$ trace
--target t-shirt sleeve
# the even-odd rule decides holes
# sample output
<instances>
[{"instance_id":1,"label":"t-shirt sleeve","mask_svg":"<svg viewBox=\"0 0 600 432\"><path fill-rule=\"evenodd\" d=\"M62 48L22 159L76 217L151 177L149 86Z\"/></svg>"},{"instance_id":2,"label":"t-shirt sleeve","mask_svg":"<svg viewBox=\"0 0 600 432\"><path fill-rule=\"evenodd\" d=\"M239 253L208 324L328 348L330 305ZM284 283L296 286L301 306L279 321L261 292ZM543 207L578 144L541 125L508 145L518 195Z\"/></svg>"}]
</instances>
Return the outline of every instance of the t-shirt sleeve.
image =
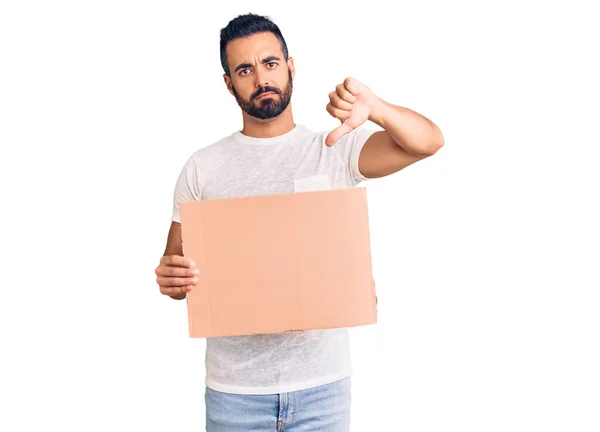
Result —
<instances>
[{"instance_id":1,"label":"t-shirt sleeve","mask_svg":"<svg viewBox=\"0 0 600 432\"><path fill-rule=\"evenodd\" d=\"M368 180L359 170L359 156L364 145L370 136L377 131L359 127L341 137L333 146L347 166L350 176L350 180L353 186L355 186L363 181Z\"/></svg>"},{"instance_id":2,"label":"t-shirt sleeve","mask_svg":"<svg viewBox=\"0 0 600 432\"><path fill-rule=\"evenodd\" d=\"M202 195L202 186L196 164L193 155L185 163L176 182L173 198L173 202L172 221L180 223L180 214L179 203L186 201L197 201L201 199Z\"/></svg>"}]
</instances>

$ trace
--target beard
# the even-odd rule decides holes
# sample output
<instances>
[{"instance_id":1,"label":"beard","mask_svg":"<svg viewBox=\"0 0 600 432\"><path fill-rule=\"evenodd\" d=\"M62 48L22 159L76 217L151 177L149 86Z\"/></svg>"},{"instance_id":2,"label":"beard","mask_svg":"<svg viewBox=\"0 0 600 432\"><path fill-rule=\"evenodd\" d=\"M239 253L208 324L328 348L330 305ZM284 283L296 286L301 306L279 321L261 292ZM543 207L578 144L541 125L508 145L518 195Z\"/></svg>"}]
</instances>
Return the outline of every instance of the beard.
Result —
<instances>
[{"instance_id":1,"label":"beard","mask_svg":"<svg viewBox=\"0 0 600 432\"><path fill-rule=\"evenodd\" d=\"M251 116L260 119L270 119L278 116L286 109L290 102L293 89L293 81L291 71L288 71L288 82L284 91L282 91L278 88L269 86L261 87L247 100L240 96L233 85L231 86L237 102L241 109ZM275 95L269 95L259 100L254 100L265 92L273 92Z\"/></svg>"}]
</instances>

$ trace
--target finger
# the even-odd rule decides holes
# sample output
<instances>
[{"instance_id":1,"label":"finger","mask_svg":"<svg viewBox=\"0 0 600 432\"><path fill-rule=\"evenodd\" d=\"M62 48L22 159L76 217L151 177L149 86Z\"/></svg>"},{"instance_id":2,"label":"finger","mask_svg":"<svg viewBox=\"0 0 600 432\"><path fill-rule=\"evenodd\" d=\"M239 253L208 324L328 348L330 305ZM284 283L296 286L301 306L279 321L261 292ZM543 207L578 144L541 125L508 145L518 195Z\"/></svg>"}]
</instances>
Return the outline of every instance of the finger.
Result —
<instances>
[{"instance_id":1,"label":"finger","mask_svg":"<svg viewBox=\"0 0 600 432\"><path fill-rule=\"evenodd\" d=\"M197 268L191 268L171 266L160 265L156 270L157 276L174 277L192 277L200 273Z\"/></svg>"},{"instance_id":2,"label":"finger","mask_svg":"<svg viewBox=\"0 0 600 432\"><path fill-rule=\"evenodd\" d=\"M359 81L353 78L349 77L344 80L344 81L343 85L345 89L355 96L358 96L361 90L361 85Z\"/></svg>"},{"instance_id":3,"label":"finger","mask_svg":"<svg viewBox=\"0 0 600 432\"><path fill-rule=\"evenodd\" d=\"M333 145L344 135L352 131L354 128L351 127L348 122L344 121L341 125L329 133L326 139L325 143L329 148Z\"/></svg>"},{"instance_id":4,"label":"finger","mask_svg":"<svg viewBox=\"0 0 600 432\"><path fill-rule=\"evenodd\" d=\"M346 101L351 103L355 103L357 101L357 97L352 94L345 86L344 84L338 84L340 85L336 86L336 91L340 98Z\"/></svg>"},{"instance_id":5,"label":"finger","mask_svg":"<svg viewBox=\"0 0 600 432\"><path fill-rule=\"evenodd\" d=\"M326 106L326 109L329 113L333 117L338 119L343 122L349 118L351 114L351 111L348 111L340 109L335 107L330 103Z\"/></svg>"},{"instance_id":6,"label":"finger","mask_svg":"<svg viewBox=\"0 0 600 432\"><path fill-rule=\"evenodd\" d=\"M177 255L168 255L161 258L161 264L168 266L176 266L192 268L195 267L194 261L188 258Z\"/></svg>"},{"instance_id":7,"label":"finger","mask_svg":"<svg viewBox=\"0 0 600 432\"><path fill-rule=\"evenodd\" d=\"M337 92L331 92L329 95L330 100L332 105L337 108L342 110L351 111L353 107L353 104L349 102L344 100L339 96Z\"/></svg>"},{"instance_id":8,"label":"finger","mask_svg":"<svg viewBox=\"0 0 600 432\"><path fill-rule=\"evenodd\" d=\"M191 291L193 287L191 286L185 286L183 287L174 287L176 288L168 287L161 287L160 292L165 295L171 296L178 295L190 292Z\"/></svg>"},{"instance_id":9,"label":"finger","mask_svg":"<svg viewBox=\"0 0 600 432\"><path fill-rule=\"evenodd\" d=\"M198 273L198 269L194 268L189 268L173 266L169 266L161 264L156 268L155 273L157 276L174 277L192 277Z\"/></svg>"},{"instance_id":10,"label":"finger","mask_svg":"<svg viewBox=\"0 0 600 432\"><path fill-rule=\"evenodd\" d=\"M179 277L170 277L158 276L156 281L159 286L164 287L179 287L187 285L196 285L198 282L198 278L194 277L189 278Z\"/></svg>"}]
</instances>

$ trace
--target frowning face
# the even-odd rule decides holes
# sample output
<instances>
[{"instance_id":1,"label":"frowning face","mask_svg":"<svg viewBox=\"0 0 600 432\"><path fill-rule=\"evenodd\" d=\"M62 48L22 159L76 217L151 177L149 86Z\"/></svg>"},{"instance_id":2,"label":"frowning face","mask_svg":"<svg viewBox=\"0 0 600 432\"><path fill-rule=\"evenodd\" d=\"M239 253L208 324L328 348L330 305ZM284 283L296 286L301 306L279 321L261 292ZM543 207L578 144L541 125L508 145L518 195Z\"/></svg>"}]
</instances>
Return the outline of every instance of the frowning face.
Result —
<instances>
[{"instance_id":1,"label":"frowning face","mask_svg":"<svg viewBox=\"0 0 600 432\"><path fill-rule=\"evenodd\" d=\"M231 41L227 46L227 61L231 76L223 75L229 90L235 97L241 109L250 116L261 119L268 119L276 117L282 113L288 106L292 96L294 71L293 62L291 57L286 64L279 40L270 31Z\"/></svg>"}]
</instances>

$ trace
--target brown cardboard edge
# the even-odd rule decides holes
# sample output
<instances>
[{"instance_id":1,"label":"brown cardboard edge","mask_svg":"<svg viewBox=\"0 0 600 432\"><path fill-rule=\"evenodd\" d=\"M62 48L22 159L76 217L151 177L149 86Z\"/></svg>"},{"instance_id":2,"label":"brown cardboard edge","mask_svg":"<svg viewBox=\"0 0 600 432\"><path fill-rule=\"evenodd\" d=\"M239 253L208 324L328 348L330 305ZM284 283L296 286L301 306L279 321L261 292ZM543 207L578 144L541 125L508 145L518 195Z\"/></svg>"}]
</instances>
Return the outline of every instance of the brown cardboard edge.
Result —
<instances>
[{"instance_id":1,"label":"brown cardboard edge","mask_svg":"<svg viewBox=\"0 0 600 432\"><path fill-rule=\"evenodd\" d=\"M185 233L185 220L187 220L187 209L191 209L193 207L198 207L200 216L200 224L201 234L203 237L205 233L204 222L204 209L200 201L185 201L180 203L180 215L182 238L182 248L184 258L185 256ZM188 337L193 338L206 338L212 336L212 321L210 313L210 291L207 296L208 298L207 304L208 314L208 331L206 335L194 328L191 311L192 307L186 295L186 308L188 316ZM206 266L204 262L202 262L200 267L204 270L201 273L201 280L204 287L209 287L206 281L207 277ZM203 243L206 243L205 238L203 238Z\"/></svg>"},{"instance_id":2,"label":"brown cardboard edge","mask_svg":"<svg viewBox=\"0 0 600 432\"><path fill-rule=\"evenodd\" d=\"M182 252L184 257L186 257L185 246L186 228L187 212L187 208L191 202L185 201L179 202L180 218L181 231L182 243ZM193 329L193 323L190 312L191 308L189 302L188 295L186 295L186 304L188 327L188 333L189 337L193 337L194 330Z\"/></svg>"}]
</instances>

